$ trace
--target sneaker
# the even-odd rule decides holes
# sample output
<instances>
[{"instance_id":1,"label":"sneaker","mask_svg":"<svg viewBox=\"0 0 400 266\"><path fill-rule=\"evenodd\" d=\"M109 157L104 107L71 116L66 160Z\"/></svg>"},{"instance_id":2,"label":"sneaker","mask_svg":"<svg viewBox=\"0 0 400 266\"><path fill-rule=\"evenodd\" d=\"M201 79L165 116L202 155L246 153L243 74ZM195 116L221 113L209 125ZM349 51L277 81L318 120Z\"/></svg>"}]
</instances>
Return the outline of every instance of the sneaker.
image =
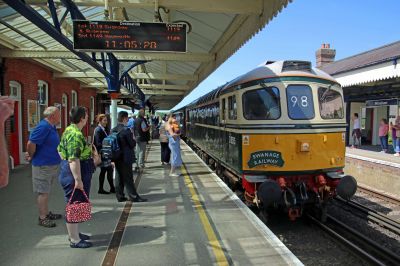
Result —
<instances>
[{"instance_id":1,"label":"sneaker","mask_svg":"<svg viewBox=\"0 0 400 266\"><path fill-rule=\"evenodd\" d=\"M81 240L80 242L76 243L70 242L70 247L73 248L88 248L92 247L93 244L89 242L84 241L86 240Z\"/></svg>"},{"instance_id":2,"label":"sneaker","mask_svg":"<svg viewBox=\"0 0 400 266\"><path fill-rule=\"evenodd\" d=\"M168 176L172 177L176 177L180 176L180 175L176 173L173 173Z\"/></svg>"},{"instance_id":3,"label":"sneaker","mask_svg":"<svg viewBox=\"0 0 400 266\"><path fill-rule=\"evenodd\" d=\"M42 219L39 217L39 220L38 225L49 228L57 226L56 225L56 223L52 221L46 216L46 218Z\"/></svg>"},{"instance_id":4,"label":"sneaker","mask_svg":"<svg viewBox=\"0 0 400 266\"><path fill-rule=\"evenodd\" d=\"M50 212L49 212L47 216L48 219L53 220L57 220L62 218L62 215L61 214L57 214Z\"/></svg>"},{"instance_id":5,"label":"sneaker","mask_svg":"<svg viewBox=\"0 0 400 266\"><path fill-rule=\"evenodd\" d=\"M395 157L399 157L400 155L400 153L395 153L394 155Z\"/></svg>"}]
</instances>

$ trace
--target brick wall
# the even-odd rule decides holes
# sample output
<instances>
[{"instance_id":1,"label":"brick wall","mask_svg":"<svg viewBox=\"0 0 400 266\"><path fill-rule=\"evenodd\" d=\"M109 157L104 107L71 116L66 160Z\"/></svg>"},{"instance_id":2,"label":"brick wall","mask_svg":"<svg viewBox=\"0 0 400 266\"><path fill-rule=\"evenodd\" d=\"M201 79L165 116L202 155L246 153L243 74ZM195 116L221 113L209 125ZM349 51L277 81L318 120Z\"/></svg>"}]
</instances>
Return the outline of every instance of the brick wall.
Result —
<instances>
[{"instance_id":1,"label":"brick wall","mask_svg":"<svg viewBox=\"0 0 400 266\"><path fill-rule=\"evenodd\" d=\"M85 106L89 111L90 105L90 97L93 96L96 102L96 90L89 88L81 88L80 83L73 79L53 79L53 72L38 64L28 60L14 59L7 59L5 66L5 74L4 78L5 94L10 95L10 89L9 85L10 81L15 81L21 84L21 93L22 115L22 135L23 151L29 136L27 121L27 100L38 100L38 80L42 80L48 84L48 105L50 106L56 103L62 103L62 96L65 92L68 98L68 112L70 111L71 105L71 91L74 90L78 93L78 105ZM6 133L9 146L9 150L11 150L11 144L9 140L10 129L9 122L6 125ZM88 125L87 129L82 130L86 136L88 132L91 132ZM58 132L62 134L64 127L64 120L62 123L62 127Z\"/></svg>"}]
</instances>

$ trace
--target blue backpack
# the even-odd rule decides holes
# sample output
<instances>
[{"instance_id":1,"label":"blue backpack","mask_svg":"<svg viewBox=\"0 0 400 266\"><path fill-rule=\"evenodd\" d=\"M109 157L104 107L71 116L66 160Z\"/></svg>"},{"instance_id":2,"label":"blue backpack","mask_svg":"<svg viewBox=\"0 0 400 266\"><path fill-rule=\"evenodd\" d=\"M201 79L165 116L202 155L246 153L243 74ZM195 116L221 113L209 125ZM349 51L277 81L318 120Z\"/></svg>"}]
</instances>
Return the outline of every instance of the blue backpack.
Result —
<instances>
[{"instance_id":1,"label":"blue backpack","mask_svg":"<svg viewBox=\"0 0 400 266\"><path fill-rule=\"evenodd\" d=\"M102 154L102 158L106 160L116 161L117 160L121 157L122 153L121 149L119 144L118 137L119 132L114 132L109 135L103 139L102 144L102 148L101 152Z\"/></svg>"}]
</instances>

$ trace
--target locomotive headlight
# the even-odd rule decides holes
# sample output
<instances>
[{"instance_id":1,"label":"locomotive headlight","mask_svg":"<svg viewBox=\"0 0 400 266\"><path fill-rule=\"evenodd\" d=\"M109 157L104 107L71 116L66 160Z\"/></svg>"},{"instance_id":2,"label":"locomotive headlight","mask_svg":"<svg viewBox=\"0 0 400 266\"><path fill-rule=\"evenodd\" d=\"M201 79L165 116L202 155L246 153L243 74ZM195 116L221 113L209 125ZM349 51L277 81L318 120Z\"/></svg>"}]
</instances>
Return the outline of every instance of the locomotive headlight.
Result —
<instances>
[{"instance_id":1,"label":"locomotive headlight","mask_svg":"<svg viewBox=\"0 0 400 266\"><path fill-rule=\"evenodd\" d=\"M311 147L310 148L310 143L308 142L301 142L300 145L300 151L303 152L309 152Z\"/></svg>"}]
</instances>

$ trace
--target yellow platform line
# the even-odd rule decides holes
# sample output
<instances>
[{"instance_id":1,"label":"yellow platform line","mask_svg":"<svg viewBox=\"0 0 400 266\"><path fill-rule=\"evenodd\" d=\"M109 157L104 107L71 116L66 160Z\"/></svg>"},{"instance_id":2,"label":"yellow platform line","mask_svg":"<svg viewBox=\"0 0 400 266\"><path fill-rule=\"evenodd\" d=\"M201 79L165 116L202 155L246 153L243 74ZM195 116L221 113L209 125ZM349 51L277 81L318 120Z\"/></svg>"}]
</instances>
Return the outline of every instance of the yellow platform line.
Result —
<instances>
[{"instance_id":1,"label":"yellow platform line","mask_svg":"<svg viewBox=\"0 0 400 266\"><path fill-rule=\"evenodd\" d=\"M185 184L189 189L194 206L199 215L204 230L205 230L207 237L216 259L218 265L229 265L228 261L222 248L220 242L217 237L204 209L200 201L199 196L196 190L193 185L193 182L189 176L185 166L184 165L180 168L184 177Z\"/></svg>"}]
</instances>

